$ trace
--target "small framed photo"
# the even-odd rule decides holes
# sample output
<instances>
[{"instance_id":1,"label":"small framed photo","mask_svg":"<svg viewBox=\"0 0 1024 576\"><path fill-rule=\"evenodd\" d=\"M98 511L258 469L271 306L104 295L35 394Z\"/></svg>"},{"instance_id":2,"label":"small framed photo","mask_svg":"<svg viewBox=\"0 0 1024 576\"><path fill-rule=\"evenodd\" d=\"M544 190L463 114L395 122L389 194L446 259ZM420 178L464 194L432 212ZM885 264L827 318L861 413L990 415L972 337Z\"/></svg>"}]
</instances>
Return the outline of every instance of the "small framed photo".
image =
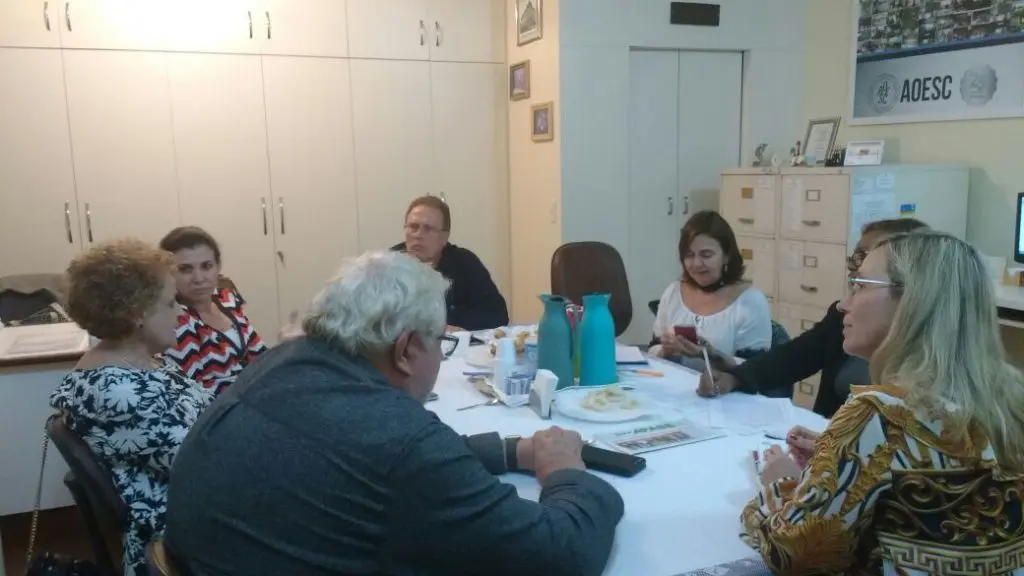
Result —
<instances>
[{"instance_id":1,"label":"small framed photo","mask_svg":"<svg viewBox=\"0 0 1024 576\"><path fill-rule=\"evenodd\" d=\"M533 142L547 142L554 140L554 128L553 124L554 120L553 101L532 106L531 117L531 133Z\"/></svg>"},{"instance_id":2,"label":"small framed photo","mask_svg":"<svg viewBox=\"0 0 1024 576\"><path fill-rule=\"evenodd\" d=\"M883 158L885 140L876 140L874 141L852 141L847 143L844 164L846 166L872 166L881 165Z\"/></svg>"},{"instance_id":3,"label":"small framed photo","mask_svg":"<svg viewBox=\"0 0 1024 576\"><path fill-rule=\"evenodd\" d=\"M542 26L542 0L515 0L516 14L517 40L517 45L522 46L542 38L543 29Z\"/></svg>"},{"instance_id":4,"label":"small framed photo","mask_svg":"<svg viewBox=\"0 0 1024 576\"><path fill-rule=\"evenodd\" d=\"M530 98L530 64L529 60L510 65L510 76L509 80L510 90L510 100L515 101L524 100Z\"/></svg>"},{"instance_id":5,"label":"small framed photo","mask_svg":"<svg viewBox=\"0 0 1024 576\"><path fill-rule=\"evenodd\" d=\"M816 119L809 121L804 141L803 154L808 166L824 166L833 149L841 121L841 117L833 117Z\"/></svg>"}]
</instances>

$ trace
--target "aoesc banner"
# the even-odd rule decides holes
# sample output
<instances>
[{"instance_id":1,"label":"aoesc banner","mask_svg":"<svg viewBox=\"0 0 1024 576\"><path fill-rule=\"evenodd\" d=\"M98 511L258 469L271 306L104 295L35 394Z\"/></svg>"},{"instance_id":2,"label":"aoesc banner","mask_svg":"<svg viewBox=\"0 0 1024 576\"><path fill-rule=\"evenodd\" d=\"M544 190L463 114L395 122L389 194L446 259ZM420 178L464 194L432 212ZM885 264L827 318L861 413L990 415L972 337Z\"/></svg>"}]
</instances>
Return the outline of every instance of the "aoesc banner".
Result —
<instances>
[{"instance_id":1,"label":"aoesc banner","mask_svg":"<svg viewBox=\"0 0 1024 576\"><path fill-rule=\"evenodd\" d=\"M856 62L854 69L852 124L875 124L997 117L1024 116L1024 0L858 0Z\"/></svg>"}]
</instances>

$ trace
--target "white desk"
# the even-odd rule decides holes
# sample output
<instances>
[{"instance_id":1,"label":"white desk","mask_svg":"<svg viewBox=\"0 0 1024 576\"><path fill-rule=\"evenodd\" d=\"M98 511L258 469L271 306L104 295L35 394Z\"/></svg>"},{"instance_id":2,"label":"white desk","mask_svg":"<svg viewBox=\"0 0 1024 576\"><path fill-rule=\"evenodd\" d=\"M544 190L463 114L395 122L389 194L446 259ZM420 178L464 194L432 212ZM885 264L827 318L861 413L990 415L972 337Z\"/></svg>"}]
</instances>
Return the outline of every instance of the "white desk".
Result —
<instances>
[{"instance_id":1,"label":"white desk","mask_svg":"<svg viewBox=\"0 0 1024 576\"><path fill-rule=\"evenodd\" d=\"M1012 286L1001 284L997 284L995 293L997 307L1020 311L1024 311L1024 287ZM999 323L1004 326L1020 329L1024 329L1024 321L1020 321L1006 318L1000 318Z\"/></svg>"},{"instance_id":2,"label":"white desk","mask_svg":"<svg viewBox=\"0 0 1024 576\"><path fill-rule=\"evenodd\" d=\"M648 462L647 470L630 479L603 475L621 494L625 502L625 515L618 528L615 544L605 575L610 576L645 574L665 576L749 557L756 554L739 539L741 509L757 492L749 464L751 451L759 448L764 438L761 434L750 436L732 435L695 444L644 454ZM469 368L462 360L453 359L443 363L436 390L440 399L426 405L459 433L468 434L497 431L503 435L529 435L538 430L554 425L577 430L586 437L611 429L621 429L624 425L594 424L570 420L557 415L551 421L542 421L528 408L509 409L499 405L458 412L456 408L480 401L481 396L461 373ZM665 372L666 378L634 382L640 391L660 403L694 406L696 402L738 402L743 399L731 395L711 400L698 399L695 392L698 378L695 373L667 363L658 363L656 369ZM503 481L515 486L521 497L535 500L539 498L539 484L531 477L513 474L502 477ZM794 423L817 430L823 429L827 421L814 413L794 406Z\"/></svg>"}]
</instances>

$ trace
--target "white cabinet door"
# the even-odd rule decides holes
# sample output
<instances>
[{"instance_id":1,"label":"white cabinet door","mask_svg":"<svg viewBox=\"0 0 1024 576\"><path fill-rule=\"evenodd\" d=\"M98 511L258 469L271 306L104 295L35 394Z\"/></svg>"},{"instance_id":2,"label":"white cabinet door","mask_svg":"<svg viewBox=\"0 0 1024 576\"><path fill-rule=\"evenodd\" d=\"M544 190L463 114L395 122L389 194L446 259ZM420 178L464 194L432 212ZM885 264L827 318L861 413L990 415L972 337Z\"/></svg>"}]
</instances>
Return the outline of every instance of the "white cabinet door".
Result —
<instances>
[{"instance_id":1,"label":"white cabinet door","mask_svg":"<svg viewBox=\"0 0 1024 576\"><path fill-rule=\"evenodd\" d=\"M0 49L0 120L0 213L0 276L27 273L61 273L80 248L77 207L67 119L61 53L55 49Z\"/></svg>"},{"instance_id":2,"label":"white cabinet door","mask_svg":"<svg viewBox=\"0 0 1024 576\"><path fill-rule=\"evenodd\" d=\"M167 8L173 0L70 0L54 2L60 7L61 45L66 48L132 50L165 50L166 29L168 13Z\"/></svg>"},{"instance_id":3,"label":"white cabinet door","mask_svg":"<svg viewBox=\"0 0 1024 576\"><path fill-rule=\"evenodd\" d=\"M47 47L52 48L60 46L58 2L54 0L0 0L0 47Z\"/></svg>"},{"instance_id":4,"label":"white cabinet door","mask_svg":"<svg viewBox=\"0 0 1024 576\"><path fill-rule=\"evenodd\" d=\"M277 215L275 244L277 249L280 311L283 320L293 311L304 312L312 298L337 270L343 258L359 254L358 222L354 171L349 61L340 59L283 57L263 57L264 88L270 159L271 186ZM397 223L390 228L398 232Z\"/></svg>"},{"instance_id":5,"label":"white cabinet door","mask_svg":"<svg viewBox=\"0 0 1024 576\"><path fill-rule=\"evenodd\" d=\"M86 246L102 240L130 236L154 242L180 223L174 160L175 155L165 56L161 53L114 51L68 50L63 52L77 195L84 220L83 231Z\"/></svg>"},{"instance_id":6,"label":"white cabinet door","mask_svg":"<svg viewBox=\"0 0 1024 576\"><path fill-rule=\"evenodd\" d=\"M430 88L430 63L423 62L373 60L352 60L352 89L360 244L360 250L386 249L403 239L403 217L409 202L416 197L436 191L432 181L432 154Z\"/></svg>"},{"instance_id":7,"label":"white cabinet door","mask_svg":"<svg viewBox=\"0 0 1024 576\"><path fill-rule=\"evenodd\" d=\"M168 54L168 61L182 218L184 224L200 226L216 238L223 252L223 273L232 279L247 302L247 311L253 323L264 338L273 343L280 327L274 261L272 206L270 200L267 148L262 86L261 57L218 54Z\"/></svg>"},{"instance_id":8,"label":"white cabinet door","mask_svg":"<svg viewBox=\"0 0 1024 576\"><path fill-rule=\"evenodd\" d=\"M249 0L167 0L172 3L166 21L167 50L184 52L259 54L262 48L261 40L265 35L266 19L258 4Z\"/></svg>"},{"instance_id":9,"label":"white cabinet door","mask_svg":"<svg viewBox=\"0 0 1024 576\"><path fill-rule=\"evenodd\" d=\"M496 283L507 296L509 285L509 271L507 169L507 154L506 69L504 65L484 64L431 63L431 78L433 121L433 145L435 160L436 194L443 195L452 212L451 241L476 253L487 267Z\"/></svg>"},{"instance_id":10,"label":"white cabinet door","mask_svg":"<svg viewBox=\"0 0 1024 576\"><path fill-rule=\"evenodd\" d=\"M346 5L344 0L263 0L259 15L264 26L259 30L262 38L262 53L266 55L282 55L344 57L348 55L348 44L346 18Z\"/></svg>"},{"instance_id":11,"label":"white cabinet door","mask_svg":"<svg viewBox=\"0 0 1024 576\"><path fill-rule=\"evenodd\" d=\"M435 61L462 62L480 62L503 63L505 59L505 22L506 2L499 0L430 0L428 27L430 34L430 60Z\"/></svg>"},{"instance_id":12,"label":"white cabinet door","mask_svg":"<svg viewBox=\"0 0 1024 576\"><path fill-rule=\"evenodd\" d=\"M350 56L354 58L372 58L402 60L428 60L430 52L429 43L431 37L428 25L427 0L348 0L347 7Z\"/></svg>"}]
</instances>

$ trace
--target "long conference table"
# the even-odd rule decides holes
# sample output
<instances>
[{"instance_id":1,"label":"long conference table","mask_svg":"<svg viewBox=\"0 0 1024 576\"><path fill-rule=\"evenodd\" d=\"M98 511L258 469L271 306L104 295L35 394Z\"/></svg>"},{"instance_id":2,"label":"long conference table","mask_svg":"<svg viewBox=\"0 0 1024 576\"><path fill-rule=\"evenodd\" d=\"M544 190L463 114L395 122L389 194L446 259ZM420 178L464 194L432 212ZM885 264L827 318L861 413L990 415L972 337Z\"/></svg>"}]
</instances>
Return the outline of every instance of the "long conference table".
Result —
<instances>
[{"instance_id":1,"label":"long conference table","mask_svg":"<svg viewBox=\"0 0 1024 576\"><path fill-rule=\"evenodd\" d=\"M618 490L625 501L625 515L618 528L614 548L605 572L606 576L668 576L751 557L755 553L739 539L741 509L756 494L756 483L751 464L751 452L772 441L763 433L719 431L726 436L644 454L648 468L630 479L600 474ZM460 435L495 431L501 434L527 436L553 425L578 431L586 439L602 433L630 428L630 424L605 424L573 420L553 412L551 420L542 420L528 407L485 406L458 412L458 408L485 400L463 373L480 369L464 362L465 347L460 344L452 358L443 362L435 390L440 398L426 405ZM650 369L662 372L664 377L629 377L628 383L656 405L658 414L647 418L686 419L703 426L711 425L704 415L724 410L735 415L751 407L754 397L736 393L708 400L696 396L699 374L677 365L652 358ZM787 423L781 423L771 435L783 434L786 427L799 424L814 430L823 430L827 421L813 412L793 406ZM534 477L509 473L500 480L514 486L522 498L538 500L540 488Z\"/></svg>"}]
</instances>

